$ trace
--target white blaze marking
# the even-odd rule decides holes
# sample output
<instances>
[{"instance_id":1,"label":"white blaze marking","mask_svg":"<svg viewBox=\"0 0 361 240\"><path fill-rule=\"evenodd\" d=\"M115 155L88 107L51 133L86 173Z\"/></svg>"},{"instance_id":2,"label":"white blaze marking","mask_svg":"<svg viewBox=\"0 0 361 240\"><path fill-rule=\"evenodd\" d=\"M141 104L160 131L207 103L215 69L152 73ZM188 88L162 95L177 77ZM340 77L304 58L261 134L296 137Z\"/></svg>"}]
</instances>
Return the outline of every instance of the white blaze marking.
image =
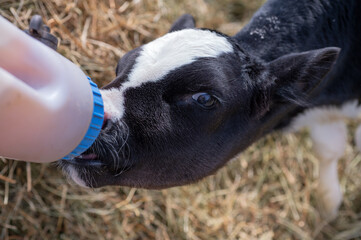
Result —
<instances>
[{"instance_id":1,"label":"white blaze marking","mask_svg":"<svg viewBox=\"0 0 361 240\"><path fill-rule=\"evenodd\" d=\"M208 57L214 58L224 53L228 53L233 51L233 47L225 37L220 36L213 32L205 30L193 29L186 29L184 30L169 33L143 46L141 51L129 75L128 81L123 84L120 89L101 90L104 102L105 110L112 120L117 120L121 119L124 113L124 94L127 89L138 87L147 82L157 82L165 76L171 71L193 62L199 58Z\"/></svg>"}]
</instances>

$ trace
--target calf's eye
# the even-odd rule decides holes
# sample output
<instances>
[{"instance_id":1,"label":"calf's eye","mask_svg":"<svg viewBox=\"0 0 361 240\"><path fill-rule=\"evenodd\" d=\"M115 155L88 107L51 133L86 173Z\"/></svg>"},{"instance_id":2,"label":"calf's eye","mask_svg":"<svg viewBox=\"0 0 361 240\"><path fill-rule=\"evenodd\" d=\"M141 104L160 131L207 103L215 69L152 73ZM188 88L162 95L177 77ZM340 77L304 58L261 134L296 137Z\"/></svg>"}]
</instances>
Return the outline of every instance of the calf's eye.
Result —
<instances>
[{"instance_id":1,"label":"calf's eye","mask_svg":"<svg viewBox=\"0 0 361 240\"><path fill-rule=\"evenodd\" d=\"M207 93L197 93L192 96L193 100L195 100L197 103L198 104L204 108L208 109L213 107L214 106L215 106L217 99L213 96Z\"/></svg>"}]
</instances>

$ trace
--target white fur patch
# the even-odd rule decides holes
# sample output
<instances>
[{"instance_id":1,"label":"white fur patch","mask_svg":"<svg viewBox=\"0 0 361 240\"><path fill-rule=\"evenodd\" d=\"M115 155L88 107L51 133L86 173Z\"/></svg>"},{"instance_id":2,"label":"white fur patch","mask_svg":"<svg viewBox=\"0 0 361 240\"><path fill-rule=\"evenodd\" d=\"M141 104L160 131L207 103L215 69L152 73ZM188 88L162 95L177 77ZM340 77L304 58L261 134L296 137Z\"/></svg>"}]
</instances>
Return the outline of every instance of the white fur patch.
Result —
<instances>
[{"instance_id":1,"label":"white fur patch","mask_svg":"<svg viewBox=\"0 0 361 240\"><path fill-rule=\"evenodd\" d=\"M292 122L287 130L292 131L296 131L304 127L310 127L310 134L313 141L313 147L318 156L320 164L319 169L319 185L317 189L318 198L321 215L326 219L332 219L337 215L338 209L342 201L342 192L339 183L337 171L337 161L343 156L347 143L347 129L344 121L348 119L353 119L360 120L361 108L358 104L357 99L346 103L339 107L334 106L322 107L307 110L303 113L298 115ZM356 132L356 142L360 149L361 147L361 128L360 126Z\"/></svg>"},{"instance_id":2,"label":"white fur patch","mask_svg":"<svg viewBox=\"0 0 361 240\"><path fill-rule=\"evenodd\" d=\"M73 166L69 165L68 164L67 169L68 175L74 182L82 187L88 188L88 187L83 180L79 177L78 173L74 168Z\"/></svg>"},{"instance_id":3,"label":"white fur patch","mask_svg":"<svg viewBox=\"0 0 361 240\"><path fill-rule=\"evenodd\" d=\"M346 102L346 103L339 107L333 106L328 106L309 109L302 113L297 116L286 130L292 132L297 131L304 127L310 127L316 123L320 124L323 123L327 123L349 119L355 119L360 118L361 114L361 106L359 106L357 100Z\"/></svg>"},{"instance_id":4,"label":"white fur patch","mask_svg":"<svg viewBox=\"0 0 361 240\"><path fill-rule=\"evenodd\" d=\"M324 123L314 123L310 128L310 134L313 141L313 147L315 151L319 157L321 162L330 163L328 162L336 161L343 156L344 152L346 148L347 140L347 131L346 124L342 121L334 121L336 122Z\"/></svg>"},{"instance_id":5,"label":"white fur patch","mask_svg":"<svg viewBox=\"0 0 361 240\"><path fill-rule=\"evenodd\" d=\"M120 89L101 90L104 102L105 110L112 120L117 120L121 119L124 113L124 99L123 95L126 90L130 88L136 88L147 82L155 82L160 80L170 72L185 65L189 64L195 61L199 58L208 57L214 58L224 53L228 53L233 51L233 47L225 37L220 36L213 32L205 30L193 29L186 29L179 31L171 32L143 46L141 51L129 75L128 81L123 84Z\"/></svg>"},{"instance_id":6,"label":"white fur patch","mask_svg":"<svg viewBox=\"0 0 361 240\"><path fill-rule=\"evenodd\" d=\"M320 164L319 167L319 184L317 190L319 206L321 215L326 219L332 219L337 216L338 209L342 201L342 192L339 183L337 169L337 161L343 156L347 143L347 131L346 124L342 121L337 121L333 122L320 124L316 123L310 128L310 132L313 143L313 147L318 156Z\"/></svg>"}]
</instances>

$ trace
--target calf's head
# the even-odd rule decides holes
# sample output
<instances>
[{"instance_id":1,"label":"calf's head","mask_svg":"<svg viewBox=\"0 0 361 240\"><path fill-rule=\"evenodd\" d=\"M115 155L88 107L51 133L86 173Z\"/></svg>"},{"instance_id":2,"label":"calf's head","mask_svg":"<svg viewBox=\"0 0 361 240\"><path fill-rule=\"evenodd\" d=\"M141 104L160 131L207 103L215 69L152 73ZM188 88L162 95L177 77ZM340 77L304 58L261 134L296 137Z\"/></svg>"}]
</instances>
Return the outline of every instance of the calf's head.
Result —
<instances>
[{"instance_id":1,"label":"calf's head","mask_svg":"<svg viewBox=\"0 0 361 240\"><path fill-rule=\"evenodd\" d=\"M269 121L278 109L286 108L289 101L297 101L312 92L332 66L338 54L338 48L329 48L283 56L268 63L263 62L242 49L242 44L231 37L206 29L195 29L193 18L185 14L173 26L168 34L129 52L119 62L116 70L117 78L101 90L104 101L106 117L102 131L93 146L79 157L69 161L60 161L61 166L78 184L93 187L108 185L118 185L148 188L163 188L190 183L213 173L228 161L274 126L274 121Z\"/></svg>"}]
</instances>

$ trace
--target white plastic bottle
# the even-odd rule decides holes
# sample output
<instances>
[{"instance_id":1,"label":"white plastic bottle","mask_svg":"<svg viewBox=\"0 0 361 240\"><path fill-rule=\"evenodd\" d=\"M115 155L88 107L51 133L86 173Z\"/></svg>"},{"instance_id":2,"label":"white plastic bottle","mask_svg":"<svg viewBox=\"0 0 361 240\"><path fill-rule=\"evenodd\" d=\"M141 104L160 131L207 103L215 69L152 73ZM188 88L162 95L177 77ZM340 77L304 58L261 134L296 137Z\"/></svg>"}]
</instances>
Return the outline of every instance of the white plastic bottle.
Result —
<instances>
[{"instance_id":1,"label":"white plastic bottle","mask_svg":"<svg viewBox=\"0 0 361 240\"><path fill-rule=\"evenodd\" d=\"M101 96L95 84L90 81L80 68L47 46L29 36L0 16L0 156L15 159L34 162L49 162L61 159L69 159L81 154L92 144L99 133L103 122L104 111Z\"/></svg>"}]
</instances>

